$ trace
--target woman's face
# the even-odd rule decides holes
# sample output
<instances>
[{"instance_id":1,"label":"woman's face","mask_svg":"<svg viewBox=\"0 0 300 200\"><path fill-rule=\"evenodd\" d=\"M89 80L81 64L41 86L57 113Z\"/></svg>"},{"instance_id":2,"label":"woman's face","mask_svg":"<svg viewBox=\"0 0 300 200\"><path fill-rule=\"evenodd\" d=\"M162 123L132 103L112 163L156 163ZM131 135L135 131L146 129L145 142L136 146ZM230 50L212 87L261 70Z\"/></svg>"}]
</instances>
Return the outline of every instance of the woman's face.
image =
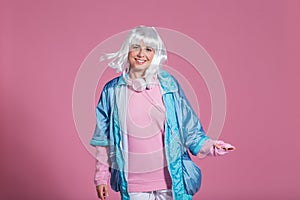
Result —
<instances>
[{"instance_id":1,"label":"woman's face","mask_svg":"<svg viewBox=\"0 0 300 200\"><path fill-rule=\"evenodd\" d=\"M134 44L130 46L128 55L128 59L130 67L130 70L138 71L142 71L144 72L150 65L154 56L155 52L156 51L152 48L145 45L143 41L142 41L138 44Z\"/></svg>"}]
</instances>

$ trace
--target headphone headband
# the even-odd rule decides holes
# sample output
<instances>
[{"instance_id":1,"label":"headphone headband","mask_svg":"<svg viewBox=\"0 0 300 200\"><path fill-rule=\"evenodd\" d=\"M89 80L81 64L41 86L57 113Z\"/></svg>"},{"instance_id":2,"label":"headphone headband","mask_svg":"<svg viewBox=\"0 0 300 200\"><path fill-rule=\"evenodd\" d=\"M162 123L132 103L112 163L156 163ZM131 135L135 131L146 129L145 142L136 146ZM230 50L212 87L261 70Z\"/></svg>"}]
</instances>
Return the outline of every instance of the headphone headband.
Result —
<instances>
[{"instance_id":1,"label":"headphone headband","mask_svg":"<svg viewBox=\"0 0 300 200\"><path fill-rule=\"evenodd\" d=\"M142 78L130 79L126 73L124 69L123 72L123 77L125 81L134 91L139 92L144 91L146 89L150 89L154 87L157 83L155 77L147 78L149 79Z\"/></svg>"}]
</instances>

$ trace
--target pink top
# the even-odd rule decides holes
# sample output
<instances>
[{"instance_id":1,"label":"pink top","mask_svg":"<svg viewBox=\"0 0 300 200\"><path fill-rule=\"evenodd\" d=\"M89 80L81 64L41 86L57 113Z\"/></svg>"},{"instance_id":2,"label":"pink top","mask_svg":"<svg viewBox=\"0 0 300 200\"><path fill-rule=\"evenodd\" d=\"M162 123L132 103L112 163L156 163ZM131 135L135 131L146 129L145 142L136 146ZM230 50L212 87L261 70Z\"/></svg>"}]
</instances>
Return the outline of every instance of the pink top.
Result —
<instances>
[{"instance_id":1,"label":"pink top","mask_svg":"<svg viewBox=\"0 0 300 200\"><path fill-rule=\"evenodd\" d=\"M109 148L108 147L96 146L96 158L95 173L94 182L96 186L103 184L108 184L109 177L110 177L108 157L108 152Z\"/></svg>"},{"instance_id":2,"label":"pink top","mask_svg":"<svg viewBox=\"0 0 300 200\"><path fill-rule=\"evenodd\" d=\"M164 136L165 110L160 87L157 83L152 89L139 92L136 92L131 89L128 90L128 102L126 123L128 134L128 188L129 192L133 192L152 191L162 189L171 189L171 178L167 168L167 164L164 153Z\"/></svg>"}]
</instances>

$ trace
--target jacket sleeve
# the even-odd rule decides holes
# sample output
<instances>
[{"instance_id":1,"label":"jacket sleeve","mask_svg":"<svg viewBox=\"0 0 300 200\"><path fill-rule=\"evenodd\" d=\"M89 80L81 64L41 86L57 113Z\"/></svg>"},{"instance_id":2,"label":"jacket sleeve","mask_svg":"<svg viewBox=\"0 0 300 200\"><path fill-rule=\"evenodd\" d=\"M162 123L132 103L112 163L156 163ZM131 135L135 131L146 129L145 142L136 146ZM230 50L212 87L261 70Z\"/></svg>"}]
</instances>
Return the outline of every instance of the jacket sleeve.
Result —
<instances>
[{"instance_id":1,"label":"jacket sleeve","mask_svg":"<svg viewBox=\"0 0 300 200\"><path fill-rule=\"evenodd\" d=\"M96 125L93 136L90 142L91 146L108 146L109 136L109 124L110 118L109 120L110 115L109 114L111 109L110 107L109 98L109 94L108 90L107 85L105 85L100 96L96 109Z\"/></svg>"},{"instance_id":2,"label":"jacket sleeve","mask_svg":"<svg viewBox=\"0 0 300 200\"><path fill-rule=\"evenodd\" d=\"M178 116L179 122L180 124L181 122L181 131L184 138L184 144L190 151L195 157L200 151L204 145L205 144L205 148L210 149L210 145L211 147L214 143L214 140L213 140L207 136L202 126L198 117L191 106L178 82L177 81L178 86L179 102L180 111L181 113L179 118Z\"/></svg>"}]
</instances>

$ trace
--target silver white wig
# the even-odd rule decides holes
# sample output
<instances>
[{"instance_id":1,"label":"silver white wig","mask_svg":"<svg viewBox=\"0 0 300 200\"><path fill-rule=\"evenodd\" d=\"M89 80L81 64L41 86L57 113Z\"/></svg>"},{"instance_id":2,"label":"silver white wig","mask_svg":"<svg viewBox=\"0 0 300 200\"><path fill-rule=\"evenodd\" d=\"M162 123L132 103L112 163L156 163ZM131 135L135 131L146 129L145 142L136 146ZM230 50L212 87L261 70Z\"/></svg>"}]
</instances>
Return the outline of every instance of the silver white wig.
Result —
<instances>
[{"instance_id":1,"label":"silver white wig","mask_svg":"<svg viewBox=\"0 0 300 200\"><path fill-rule=\"evenodd\" d=\"M167 61L167 54L165 46L159 35L157 31L154 27L138 26L133 29L129 33L121 47L118 52L110 53L106 54L100 57L100 61L107 59L111 59L111 61L107 64L118 72L122 72L124 70L128 69L129 65L128 58L128 54L130 46L134 44L139 44L142 40L145 45L150 47L154 49L155 53L152 61L149 67L145 73L145 77L154 76L152 75L157 75L160 68L163 62Z\"/></svg>"}]
</instances>

